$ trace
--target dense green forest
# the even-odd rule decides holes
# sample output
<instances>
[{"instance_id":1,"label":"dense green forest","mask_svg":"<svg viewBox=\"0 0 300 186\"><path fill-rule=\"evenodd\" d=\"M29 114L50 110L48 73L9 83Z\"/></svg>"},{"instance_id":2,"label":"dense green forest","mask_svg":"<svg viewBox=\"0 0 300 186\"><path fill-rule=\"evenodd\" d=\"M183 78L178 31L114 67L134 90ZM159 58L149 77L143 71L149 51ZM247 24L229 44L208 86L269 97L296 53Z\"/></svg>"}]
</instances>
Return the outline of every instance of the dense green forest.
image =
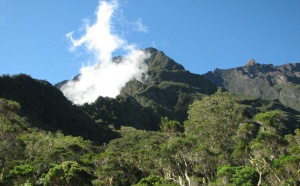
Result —
<instances>
[{"instance_id":1,"label":"dense green forest","mask_svg":"<svg viewBox=\"0 0 300 186\"><path fill-rule=\"evenodd\" d=\"M0 80L0 185L7 186L15 185L76 186L92 185L97 186L125 186L130 185L143 186L168 185L172 186L223 185L241 186L262 185L300 185L300 115L298 111L284 105L277 99L264 99L231 93L213 84L202 76L188 72L182 66L155 49L149 48L151 55L146 62L149 68L147 78L142 82L135 80L129 81L116 98L100 97L92 103L76 105L65 98L59 88L64 82L54 86L46 81L35 79L25 74L13 75L1 75Z\"/></svg>"},{"instance_id":2,"label":"dense green forest","mask_svg":"<svg viewBox=\"0 0 300 186\"><path fill-rule=\"evenodd\" d=\"M156 185L298 185L300 177L299 173L300 153L300 137L299 122L295 116L285 111L273 101L264 101L253 98L243 98L227 92L218 92L193 103L188 110L188 118L183 125L177 121L170 120L166 117L161 118L161 130L155 131L137 130L131 127L122 127L114 132L120 133L120 137L112 140L108 143L97 145L80 137L65 135L60 131L52 132L33 127L25 118L20 116L20 104L14 101L4 99L0 99L1 149L0 153L1 161L0 181L2 185Z\"/></svg>"}]
</instances>

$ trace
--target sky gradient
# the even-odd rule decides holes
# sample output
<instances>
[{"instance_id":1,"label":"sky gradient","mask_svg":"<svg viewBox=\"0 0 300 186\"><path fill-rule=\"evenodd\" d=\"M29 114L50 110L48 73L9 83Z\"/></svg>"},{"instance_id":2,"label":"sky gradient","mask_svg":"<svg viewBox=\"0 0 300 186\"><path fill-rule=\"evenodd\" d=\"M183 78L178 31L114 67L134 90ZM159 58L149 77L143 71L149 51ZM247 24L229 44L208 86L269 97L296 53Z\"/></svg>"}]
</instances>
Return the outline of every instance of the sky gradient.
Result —
<instances>
[{"instance_id":1,"label":"sky gradient","mask_svg":"<svg viewBox=\"0 0 300 186\"><path fill-rule=\"evenodd\" d=\"M150 1L130 0L125 1L119 0L118 5L111 22L112 32L130 44L134 45L138 48L154 47L160 50L193 73L202 74L216 68L225 69L242 66L250 59L255 59L258 63L280 65L286 63L300 62L300 0L294 0L250 0L245 1L235 0L222 1L218 0L165 1L154 0ZM96 18L95 14L99 1L95 0L87 1L79 0L71 1L30 0L32 1L0 0L0 74L15 74L22 73L29 74L34 78L46 80L53 84L71 78L79 73L81 67L88 64L92 56L89 51L82 49L71 50L72 43L66 34L73 32L73 38L81 38L85 22L94 22ZM112 55L124 54L121 50L115 50Z\"/></svg>"}]
</instances>

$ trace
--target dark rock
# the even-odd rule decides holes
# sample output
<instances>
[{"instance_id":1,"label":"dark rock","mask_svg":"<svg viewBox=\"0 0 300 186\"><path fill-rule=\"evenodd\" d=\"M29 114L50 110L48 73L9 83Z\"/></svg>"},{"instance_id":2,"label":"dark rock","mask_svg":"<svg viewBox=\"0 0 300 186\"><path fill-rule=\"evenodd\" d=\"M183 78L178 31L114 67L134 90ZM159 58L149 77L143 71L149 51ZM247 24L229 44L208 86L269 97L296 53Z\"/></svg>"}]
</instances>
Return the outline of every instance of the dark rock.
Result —
<instances>
[{"instance_id":1,"label":"dark rock","mask_svg":"<svg viewBox=\"0 0 300 186\"><path fill-rule=\"evenodd\" d=\"M234 93L239 94L243 94L252 96L259 97L266 99L279 99L283 104L299 111L300 111L300 63L292 63L279 66L268 65L256 63L255 60L249 60L245 66L226 70L220 70L220 69L204 74L204 76L218 86L226 89Z\"/></svg>"}]
</instances>

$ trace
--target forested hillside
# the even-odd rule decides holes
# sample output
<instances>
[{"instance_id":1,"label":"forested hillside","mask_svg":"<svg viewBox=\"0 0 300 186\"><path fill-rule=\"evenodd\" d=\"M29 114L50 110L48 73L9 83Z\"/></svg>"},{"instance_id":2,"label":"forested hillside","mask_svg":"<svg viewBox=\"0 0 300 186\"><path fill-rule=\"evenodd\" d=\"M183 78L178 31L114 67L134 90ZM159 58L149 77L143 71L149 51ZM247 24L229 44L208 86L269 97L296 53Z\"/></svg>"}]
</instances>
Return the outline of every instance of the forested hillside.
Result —
<instances>
[{"instance_id":1,"label":"forested hillside","mask_svg":"<svg viewBox=\"0 0 300 186\"><path fill-rule=\"evenodd\" d=\"M104 128L91 119L89 115L79 107L73 104L65 98L61 91L58 90L46 81L34 79L27 75L21 74L12 76L4 75L0 78L0 98L3 98L16 101L21 105L20 114L28 120L32 126L48 131L55 131L59 130L68 135L79 136L89 140L100 142L109 141L108 134L114 136L110 129Z\"/></svg>"},{"instance_id":2,"label":"forested hillside","mask_svg":"<svg viewBox=\"0 0 300 186\"><path fill-rule=\"evenodd\" d=\"M219 88L202 76L188 72L180 65L160 51L149 47L150 57L146 62L149 69L143 81L134 80L129 81L116 98L100 97L92 103L76 105L66 99L59 88L64 82L54 86L47 82L22 74L12 76L4 75L0 77L0 185L6 186L15 185L67 185L71 186L94 185L126 186L131 185L171 185L191 186L202 185L300 185L300 112L286 106L277 99L264 99L231 93Z\"/></svg>"}]
</instances>

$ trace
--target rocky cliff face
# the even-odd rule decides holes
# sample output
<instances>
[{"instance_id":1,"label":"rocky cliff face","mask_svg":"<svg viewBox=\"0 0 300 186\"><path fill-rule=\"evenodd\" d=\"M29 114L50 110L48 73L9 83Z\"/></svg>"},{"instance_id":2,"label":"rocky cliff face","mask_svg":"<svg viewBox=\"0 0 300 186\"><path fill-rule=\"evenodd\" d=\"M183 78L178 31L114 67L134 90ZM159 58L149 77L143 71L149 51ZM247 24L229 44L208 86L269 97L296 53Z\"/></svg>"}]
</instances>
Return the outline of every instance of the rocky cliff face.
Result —
<instances>
[{"instance_id":1,"label":"rocky cliff face","mask_svg":"<svg viewBox=\"0 0 300 186\"><path fill-rule=\"evenodd\" d=\"M300 109L300 63L292 63L279 66L274 66L270 64L266 65L257 63L252 59L247 62L245 66L226 70L215 69L213 72L209 72L203 75L208 79L219 87L223 87L231 92L238 94L242 94L269 99L277 99L285 105L290 107L299 111Z\"/></svg>"}]
</instances>

